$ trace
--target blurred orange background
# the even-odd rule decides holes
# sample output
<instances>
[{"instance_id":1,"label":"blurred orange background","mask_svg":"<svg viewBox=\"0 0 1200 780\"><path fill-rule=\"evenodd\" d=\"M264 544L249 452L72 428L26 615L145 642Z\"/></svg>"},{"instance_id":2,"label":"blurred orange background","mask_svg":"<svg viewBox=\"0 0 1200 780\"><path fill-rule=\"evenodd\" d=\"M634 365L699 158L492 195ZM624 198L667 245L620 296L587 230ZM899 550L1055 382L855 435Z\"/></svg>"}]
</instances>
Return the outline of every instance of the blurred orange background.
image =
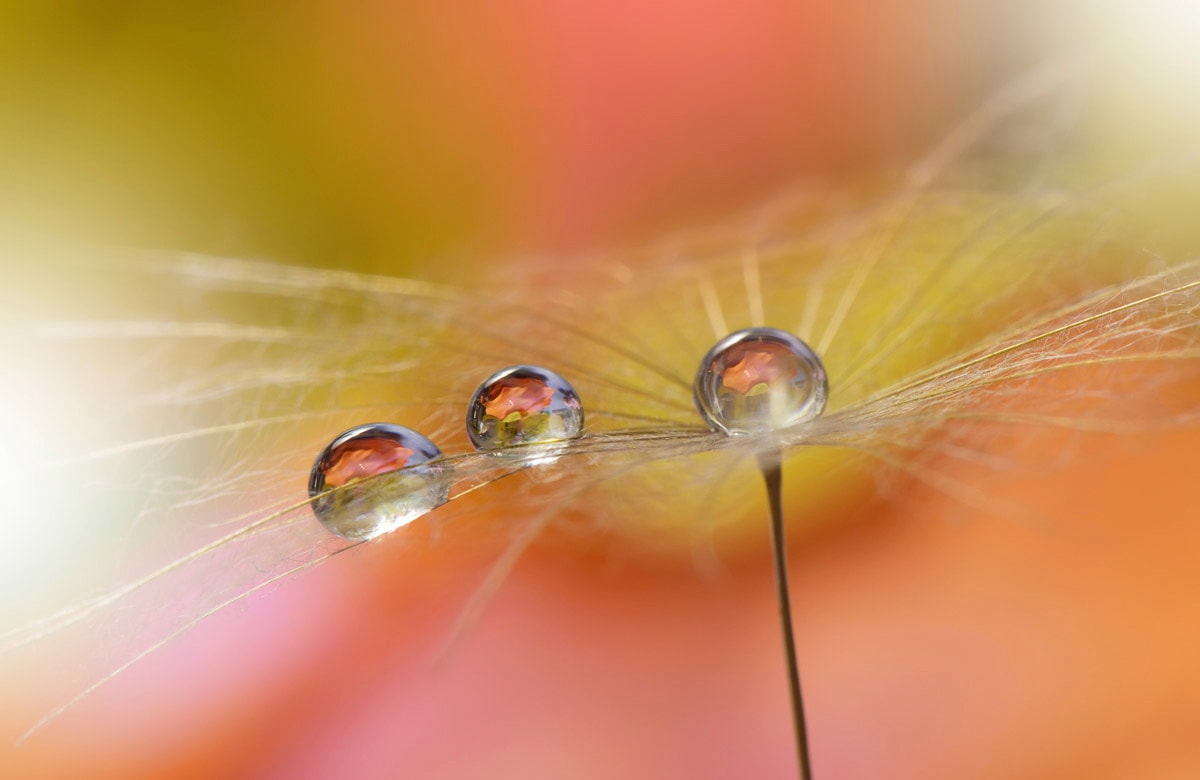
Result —
<instances>
[{"instance_id":1,"label":"blurred orange background","mask_svg":"<svg viewBox=\"0 0 1200 780\"><path fill-rule=\"evenodd\" d=\"M394 3L208 4L195 10L150 3L64 3L0 8L0 227L12 243L66 241L208 252L378 272L469 280L509 255L571 256L571 252L634 242L754 203L798 180L846 181L893 173L1003 81L1074 40L1102 50L1088 136L1098 158L1115 160L1197 127L1182 103L1199 82L1184 42L1161 38L1188 23L1165 2L1089 15L1067 4L1052 12L1032 3L633 3ZM691 562L531 552L474 631L440 665L428 663L478 579L479 553L452 546L401 572L390 566L388 541L359 549L209 622L95 695L19 749L0 748L9 777L789 777L794 760L765 538L713 581L698 577ZM1195 470L1196 434L1172 432L1098 446L1052 478L962 475L1061 520L1051 531L984 517L923 492L895 505L868 504L793 546L793 587L817 778L1182 778L1200 775L1200 664Z\"/></svg>"}]
</instances>

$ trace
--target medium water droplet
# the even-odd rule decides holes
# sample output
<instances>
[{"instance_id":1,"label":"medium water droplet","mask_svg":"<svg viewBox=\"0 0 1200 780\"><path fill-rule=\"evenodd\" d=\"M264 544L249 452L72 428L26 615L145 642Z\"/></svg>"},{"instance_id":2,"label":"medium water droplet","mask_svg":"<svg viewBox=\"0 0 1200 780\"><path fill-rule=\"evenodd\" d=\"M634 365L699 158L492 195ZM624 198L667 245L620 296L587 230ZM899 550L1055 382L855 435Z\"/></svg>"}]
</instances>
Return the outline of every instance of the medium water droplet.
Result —
<instances>
[{"instance_id":1,"label":"medium water droplet","mask_svg":"<svg viewBox=\"0 0 1200 780\"><path fill-rule=\"evenodd\" d=\"M814 350L800 339L786 332L771 328L750 328L733 333L718 342L705 356L697 372L694 387L695 404L711 428L733 435L761 433L783 429L817 417L823 412L828 397L828 381L822 362Z\"/></svg>"},{"instance_id":2,"label":"medium water droplet","mask_svg":"<svg viewBox=\"0 0 1200 780\"><path fill-rule=\"evenodd\" d=\"M472 444L479 450L495 451L522 444L544 444L569 440L582 435L584 415L580 399L571 385L557 373L537 366L516 365L495 373L478 387L470 400L467 413L467 431Z\"/></svg>"},{"instance_id":3,"label":"medium water droplet","mask_svg":"<svg viewBox=\"0 0 1200 780\"><path fill-rule=\"evenodd\" d=\"M448 464L420 465L441 456L441 450L428 438L407 427L383 423L373 423L349 429L338 436L322 451L314 463L309 482L309 493L315 515L333 533L346 539L365 540L395 530L445 503L449 491Z\"/></svg>"}]
</instances>

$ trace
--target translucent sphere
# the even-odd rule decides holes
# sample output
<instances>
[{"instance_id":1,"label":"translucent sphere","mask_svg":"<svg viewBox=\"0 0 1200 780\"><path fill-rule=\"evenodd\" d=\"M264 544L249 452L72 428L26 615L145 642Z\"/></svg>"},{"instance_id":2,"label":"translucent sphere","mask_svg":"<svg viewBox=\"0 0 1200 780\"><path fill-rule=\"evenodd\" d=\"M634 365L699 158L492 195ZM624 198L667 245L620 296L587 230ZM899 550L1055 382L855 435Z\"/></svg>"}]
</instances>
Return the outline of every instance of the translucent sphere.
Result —
<instances>
[{"instance_id":1,"label":"translucent sphere","mask_svg":"<svg viewBox=\"0 0 1200 780\"><path fill-rule=\"evenodd\" d=\"M479 450L494 451L521 444L560 442L582 436L584 416L580 400L572 386L557 373L537 366L516 365L495 373L477 388L470 401L467 412L467 431L472 444Z\"/></svg>"},{"instance_id":2,"label":"translucent sphere","mask_svg":"<svg viewBox=\"0 0 1200 780\"><path fill-rule=\"evenodd\" d=\"M374 423L353 428L340 434L317 457L310 476L309 493L315 515L333 533L346 539L365 540L392 531L422 516L446 501L449 488L449 466L444 464L421 465L442 455L440 449L423 435L406 427L382 423Z\"/></svg>"},{"instance_id":3,"label":"translucent sphere","mask_svg":"<svg viewBox=\"0 0 1200 780\"><path fill-rule=\"evenodd\" d=\"M828 394L828 381L822 362L814 350L796 336L774 328L750 328L733 333L718 342L705 356L699 367L694 384L695 404L710 428L733 435L761 433L783 429L819 416L824 410Z\"/></svg>"}]
</instances>

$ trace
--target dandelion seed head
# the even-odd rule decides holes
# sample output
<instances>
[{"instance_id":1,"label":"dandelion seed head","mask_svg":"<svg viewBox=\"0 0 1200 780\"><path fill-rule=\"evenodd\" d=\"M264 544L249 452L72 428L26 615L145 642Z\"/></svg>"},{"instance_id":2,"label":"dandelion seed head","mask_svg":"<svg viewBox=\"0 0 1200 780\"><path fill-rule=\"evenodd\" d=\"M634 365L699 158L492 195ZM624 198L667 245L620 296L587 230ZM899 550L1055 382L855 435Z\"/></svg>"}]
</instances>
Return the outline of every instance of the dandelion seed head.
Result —
<instances>
[{"instance_id":1,"label":"dandelion seed head","mask_svg":"<svg viewBox=\"0 0 1200 780\"><path fill-rule=\"evenodd\" d=\"M3 636L6 648L37 649L61 635L102 634L91 675L73 676L60 703L106 682L204 622L380 534L373 546L416 566L484 550L502 558L480 592L506 577L527 547L567 559L587 553L617 566L638 560L709 573L754 560L762 513L754 458L766 447L784 449L789 520L803 532L843 524L864 501L901 503L914 494L937 495L957 511L1029 522L1028 513L963 475L1052 469L1073 441L1195 421L1198 269L1176 222L1164 243L1153 213L1165 179L1178 188L1178 170L1060 183L1059 170L992 164L937 174L923 165L917 189L898 176L869 193L822 187L788 194L747 215L680 234L644 249L623 249L577 261L496 262L461 286L231 258L71 248L30 273L76 283L5 332L15 366L29 387L54 387L65 375L87 383L87 393L55 394L55 403L24 400L22 429L69 432L70 446L57 451L40 441L38 456L5 469L22 514L120 521L97 532L110 545L82 556L109 569L52 574L64 611L47 610ZM728 437L713 431L694 405L696 362L725 334L770 322L814 346L833 389L824 413L770 437ZM334 488L325 499L368 494L371 511L424 489L434 499L416 515L403 508L364 532L332 533L320 522L322 493L304 490L313 460L336 432L385 419L439 443L419 486L390 490L391 471ZM587 401L587 427L557 444L553 459L521 446L501 458L474 449L462 416L481 376L503 365L555 365ZM64 483L88 494L84 500L65 495Z\"/></svg>"}]
</instances>

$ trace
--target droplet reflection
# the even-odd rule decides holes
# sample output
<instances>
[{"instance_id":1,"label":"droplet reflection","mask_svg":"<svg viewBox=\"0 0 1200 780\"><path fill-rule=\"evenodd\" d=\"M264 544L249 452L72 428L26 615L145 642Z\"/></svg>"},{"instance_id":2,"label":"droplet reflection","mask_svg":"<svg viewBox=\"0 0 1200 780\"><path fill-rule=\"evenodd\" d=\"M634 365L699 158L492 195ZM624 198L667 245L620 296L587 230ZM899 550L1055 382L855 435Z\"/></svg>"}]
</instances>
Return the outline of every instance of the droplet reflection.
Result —
<instances>
[{"instance_id":1,"label":"droplet reflection","mask_svg":"<svg viewBox=\"0 0 1200 780\"><path fill-rule=\"evenodd\" d=\"M537 366L516 365L495 373L477 388L470 401L467 412L467 432L472 443L478 450L497 451L518 445L531 444L549 445L582 436L584 415L580 400L573 387L557 373ZM558 448L548 447L546 451L558 452Z\"/></svg>"},{"instance_id":2,"label":"droplet reflection","mask_svg":"<svg viewBox=\"0 0 1200 780\"><path fill-rule=\"evenodd\" d=\"M383 423L374 423L353 428L340 434L318 456L311 472L309 490L314 514L333 533L346 539L365 540L392 531L422 516L446 501L449 487L446 464L421 465L440 456L442 451L428 438L406 427Z\"/></svg>"},{"instance_id":3,"label":"droplet reflection","mask_svg":"<svg viewBox=\"0 0 1200 780\"><path fill-rule=\"evenodd\" d=\"M733 333L720 341L706 354L698 370L694 386L695 405L710 427L732 435L751 434L780 430L817 417L823 412L828 397L828 381L822 362L814 350L796 336L774 328L750 328Z\"/></svg>"}]
</instances>

